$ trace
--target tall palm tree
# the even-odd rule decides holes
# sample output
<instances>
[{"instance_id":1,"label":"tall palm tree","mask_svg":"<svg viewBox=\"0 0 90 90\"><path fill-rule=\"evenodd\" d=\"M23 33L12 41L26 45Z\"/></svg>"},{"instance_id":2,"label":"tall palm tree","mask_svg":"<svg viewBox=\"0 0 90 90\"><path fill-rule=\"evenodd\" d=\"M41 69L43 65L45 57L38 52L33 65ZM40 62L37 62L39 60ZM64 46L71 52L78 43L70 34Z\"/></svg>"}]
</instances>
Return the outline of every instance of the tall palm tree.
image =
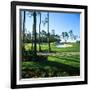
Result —
<instances>
[{"instance_id":1,"label":"tall palm tree","mask_svg":"<svg viewBox=\"0 0 90 90\"><path fill-rule=\"evenodd\" d=\"M37 54L37 50L36 43L36 11L34 11L33 14L33 39L34 49L33 53L36 57Z\"/></svg>"},{"instance_id":2,"label":"tall palm tree","mask_svg":"<svg viewBox=\"0 0 90 90\"><path fill-rule=\"evenodd\" d=\"M52 51L51 50L50 42L50 38L49 25L49 12L47 12L47 16L43 22L43 25L47 24L47 31L48 35L47 36L48 48L48 52Z\"/></svg>"},{"instance_id":3,"label":"tall palm tree","mask_svg":"<svg viewBox=\"0 0 90 90\"><path fill-rule=\"evenodd\" d=\"M24 10L23 17L23 44L25 41L25 24L26 16L26 12Z\"/></svg>"},{"instance_id":4,"label":"tall palm tree","mask_svg":"<svg viewBox=\"0 0 90 90\"><path fill-rule=\"evenodd\" d=\"M34 49L33 38L33 26L32 24L32 30L31 39L31 43L32 43L31 47L32 53ZM28 15L31 19L32 16L33 19L33 12L29 11L28 10Z\"/></svg>"},{"instance_id":5,"label":"tall palm tree","mask_svg":"<svg viewBox=\"0 0 90 90\"><path fill-rule=\"evenodd\" d=\"M49 11L47 14L48 22L46 23L48 23L47 27L48 35L48 48L49 46L48 51L49 53L51 50L50 41L50 37L49 26Z\"/></svg>"},{"instance_id":6,"label":"tall palm tree","mask_svg":"<svg viewBox=\"0 0 90 90\"><path fill-rule=\"evenodd\" d=\"M68 33L66 31L65 33L65 43L66 43L69 37Z\"/></svg>"},{"instance_id":7,"label":"tall palm tree","mask_svg":"<svg viewBox=\"0 0 90 90\"><path fill-rule=\"evenodd\" d=\"M41 12L36 12L36 16L39 15L40 16L39 29L39 51L41 51L40 38L41 25ZM32 31L32 52L34 49L34 43L33 45L34 41L33 43L34 39L34 34L33 30ZM31 18L34 14L34 12L29 12L29 17ZM34 25L33 28L31 28L34 29ZM34 20L34 17L33 18Z\"/></svg>"},{"instance_id":8,"label":"tall palm tree","mask_svg":"<svg viewBox=\"0 0 90 90\"><path fill-rule=\"evenodd\" d=\"M42 20L42 22L44 26L47 22L47 29L48 35L47 35L48 47L48 52L52 51L51 50L50 42L50 38L49 25L49 12L47 12L47 16L43 22Z\"/></svg>"},{"instance_id":9,"label":"tall palm tree","mask_svg":"<svg viewBox=\"0 0 90 90\"><path fill-rule=\"evenodd\" d=\"M65 41L65 32L62 32L62 37Z\"/></svg>"},{"instance_id":10,"label":"tall palm tree","mask_svg":"<svg viewBox=\"0 0 90 90\"><path fill-rule=\"evenodd\" d=\"M62 32L62 36L65 41L65 43L66 43L69 37L68 33L66 32Z\"/></svg>"},{"instance_id":11,"label":"tall palm tree","mask_svg":"<svg viewBox=\"0 0 90 90\"><path fill-rule=\"evenodd\" d=\"M41 50L40 40L41 42L40 37L41 25L41 12L39 12L40 19L39 26L39 51L41 51Z\"/></svg>"},{"instance_id":12,"label":"tall palm tree","mask_svg":"<svg viewBox=\"0 0 90 90\"><path fill-rule=\"evenodd\" d=\"M22 17L23 15L22 22L22 52L24 55L25 49L24 45L25 41L25 27L26 15L26 11L23 11L22 15L23 13Z\"/></svg>"},{"instance_id":13,"label":"tall palm tree","mask_svg":"<svg viewBox=\"0 0 90 90\"><path fill-rule=\"evenodd\" d=\"M71 30L69 31L70 37L73 41L73 31Z\"/></svg>"}]
</instances>

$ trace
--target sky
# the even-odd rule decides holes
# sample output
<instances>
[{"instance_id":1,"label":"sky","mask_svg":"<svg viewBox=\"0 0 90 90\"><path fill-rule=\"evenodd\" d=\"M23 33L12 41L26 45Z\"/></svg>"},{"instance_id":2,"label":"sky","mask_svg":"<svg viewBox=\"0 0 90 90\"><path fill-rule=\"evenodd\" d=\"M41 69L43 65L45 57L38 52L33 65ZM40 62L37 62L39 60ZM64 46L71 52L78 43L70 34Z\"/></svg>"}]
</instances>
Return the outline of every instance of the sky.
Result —
<instances>
[{"instance_id":1,"label":"sky","mask_svg":"<svg viewBox=\"0 0 90 90\"><path fill-rule=\"evenodd\" d=\"M80 13L71 13L57 12L49 12L49 29L50 33L53 29L55 30L55 34L61 35L62 32L69 32L71 29L73 31L74 35L76 35L80 36ZM32 32L32 30L33 18L31 14L33 13L31 12L26 11L26 16L25 27L27 32ZM41 21L44 22L42 21L46 18L44 17L47 17L47 12L41 12ZM37 27L36 25L37 29L36 27L37 33L39 30L39 16L37 13ZM41 30L43 30L47 31L47 23L45 26L42 24L41 25ZM23 11L21 11L22 19L23 21Z\"/></svg>"}]
</instances>

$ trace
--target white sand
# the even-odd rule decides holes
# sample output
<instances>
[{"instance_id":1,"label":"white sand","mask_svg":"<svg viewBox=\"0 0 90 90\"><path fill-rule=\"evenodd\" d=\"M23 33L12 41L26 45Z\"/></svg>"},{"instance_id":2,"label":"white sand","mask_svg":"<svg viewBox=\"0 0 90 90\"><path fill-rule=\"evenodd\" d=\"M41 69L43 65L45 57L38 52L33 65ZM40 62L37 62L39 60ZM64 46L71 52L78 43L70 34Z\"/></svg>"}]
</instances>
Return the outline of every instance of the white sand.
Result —
<instances>
[{"instance_id":1,"label":"white sand","mask_svg":"<svg viewBox=\"0 0 90 90\"><path fill-rule=\"evenodd\" d=\"M72 45L70 44L65 44L61 45L57 45L56 47L61 48L64 47L62 48L67 47L72 47Z\"/></svg>"}]
</instances>

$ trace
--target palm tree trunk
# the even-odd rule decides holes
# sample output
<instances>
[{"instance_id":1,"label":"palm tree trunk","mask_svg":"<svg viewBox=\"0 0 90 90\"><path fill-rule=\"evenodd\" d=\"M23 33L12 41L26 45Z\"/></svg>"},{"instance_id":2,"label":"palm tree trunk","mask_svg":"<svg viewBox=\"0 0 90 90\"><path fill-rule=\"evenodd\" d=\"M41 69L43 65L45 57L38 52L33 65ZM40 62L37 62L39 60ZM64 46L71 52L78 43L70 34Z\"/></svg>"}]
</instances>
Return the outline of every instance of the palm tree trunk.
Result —
<instances>
[{"instance_id":1,"label":"palm tree trunk","mask_svg":"<svg viewBox=\"0 0 90 90\"><path fill-rule=\"evenodd\" d=\"M47 15L48 19L48 28L47 26L48 32L48 52L52 51L51 50L50 43L50 38L49 27L49 11Z\"/></svg>"},{"instance_id":2,"label":"palm tree trunk","mask_svg":"<svg viewBox=\"0 0 90 90\"><path fill-rule=\"evenodd\" d=\"M24 10L23 21L23 44L25 41L25 12Z\"/></svg>"},{"instance_id":3,"label":"palm tree trunk","mask_svg":"<svg viewBox=\"0 0 90 90\"><path fill-rule=\"evenodd\" d=\"M33 31L34 37L33 35L34 42L33 40L34 44L34 51L33 52L36 57L37 52L36 39L36 12L34 10L33 17Z\"/></svg>"},{"instance_id":4,"label":"palm tree trunk","mask_svg":"<svg viewBox=\"0 0 90 90\"><path fill-rule=\"evenodd\" d=\"M26 20L25 14L25 10L23 13L23 24L22 22L23 26L23 30L22 41L22 52L24 55L25 47L24 45L25 41L25 18Z\"/></svg>"},{"instance_id":5,"label":"palm tree trunk","mask_svg":"<svg viewBox=\"0 0 90 90\"><path fill-rule=\"evenodd\" d=\"M41 50L40 40L41 42L40 37L41 25L41 12L40 14L40 18L39 29L39 51L41 51Z\"/></svg>"},{"instance_id":6,"label":"palm tree trunk","mask_svg":"<svg viewBox=\"0 0 90 90\"><path fill-rule=\"evenodd\" d=\"M31 35L32 39L32 44L31 49L33 53L33 46L34 48L33 43L33 36L34 24L31 26L33 27L32 30L32 37Z\"/></svg>"}]
</instances>

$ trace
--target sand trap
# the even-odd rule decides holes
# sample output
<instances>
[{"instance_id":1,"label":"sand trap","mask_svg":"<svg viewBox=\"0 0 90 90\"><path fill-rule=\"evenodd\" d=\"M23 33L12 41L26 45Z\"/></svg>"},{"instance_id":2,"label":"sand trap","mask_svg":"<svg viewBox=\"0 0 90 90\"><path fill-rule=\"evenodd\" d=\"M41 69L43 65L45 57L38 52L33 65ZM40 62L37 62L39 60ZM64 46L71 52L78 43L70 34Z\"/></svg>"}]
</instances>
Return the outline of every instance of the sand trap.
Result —
<instances>
[{"instance_id":1,"label":"sand trap","mask_svg":"<svg viewBox=\"0 0 90 90\"><path fill-rule=\"evenodd\" d=\"M65 44L61 45L57 45L56 47L61 48L64 47L62 48L67 47L72 47L72 45L68 44Z\"/></svg>"}]
</instances>

